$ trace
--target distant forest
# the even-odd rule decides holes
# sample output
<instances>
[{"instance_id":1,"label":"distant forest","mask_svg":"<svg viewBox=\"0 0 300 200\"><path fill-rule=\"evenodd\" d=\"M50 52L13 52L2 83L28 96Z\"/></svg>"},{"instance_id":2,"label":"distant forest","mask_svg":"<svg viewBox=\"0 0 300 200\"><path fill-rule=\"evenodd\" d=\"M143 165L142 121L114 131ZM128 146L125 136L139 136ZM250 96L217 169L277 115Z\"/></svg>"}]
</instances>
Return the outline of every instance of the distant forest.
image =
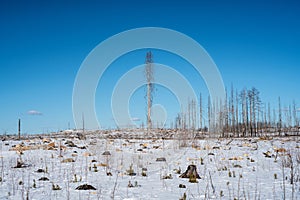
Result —
<instances>
[{"instance_id":1,"label":"distant forest","mask_svg":"<svg viewBox=\"0 0 300 200\"><path fill-rule=\"evenodd\" d=\"M299 118L297 114L297 109L295 101L290 105L288 107L282 108L280 97L278 97L277 106L271 108L270 103L262 103L259 90L254 87L240 91L234 90L232 86L230 92L226 91L226 96L224 101L220 100L217 102L212 102L209 96L207 106L203 105L203 98L200 93L199 103L197 106L194 100L189 101L186 110L178 114L174 122L170 127L178 130L189 131L195 131L199 134L221 137L251 137L274 136L299 135Z\"/></svg>"}]
</instances>

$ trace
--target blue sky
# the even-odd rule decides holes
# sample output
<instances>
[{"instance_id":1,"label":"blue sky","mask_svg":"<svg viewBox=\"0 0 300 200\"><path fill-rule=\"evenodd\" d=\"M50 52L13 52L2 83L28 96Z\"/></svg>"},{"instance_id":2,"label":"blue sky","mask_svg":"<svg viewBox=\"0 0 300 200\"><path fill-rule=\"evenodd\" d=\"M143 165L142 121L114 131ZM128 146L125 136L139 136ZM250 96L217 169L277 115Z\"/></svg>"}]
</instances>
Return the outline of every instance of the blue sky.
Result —
<instances>
[{"instance_id":1,"label":"blue sky","mask_svg":"<svg viewBox=\"0 0 300 200\"><path fill-rule=\"evenodd\" d=\"M0 23L1 27L0 36L1 43L0 48L0 109L0 133L16 133L18 117L22 119L22 132L27 133L35 133L62 130L74 126L72 112L72 94L74 81L81 64L90 51L102 41L115 34L129 29L141 27L164 27L179 31L193 38L204 47L218 66L226 86L230 87L231 83L238 89L254 86L260 90L263 101L275 104L279 95L284 106L295 100L300 108L299 80L300 64L300 2L291 0L247 1L151 1L147 2L139 1L75 1L12 1L5 0L0 2ZM147 50L141 50L124 56L115 62L107 71L106 75L102 81L109 88L113 88L114 81L129 69L137 65L143 64ZM174 55L159 51L153 50L155 62L161 63L172 66L188 77L197 92L207 92L201 77L195 76L191 67L181 67L187 64ZM114 126L111 114L109 110L109 89L102 88L101 83L97 89L96 100L97 115L106 129ZM132 96L130 108L133 117L141 118L145 117L143 101L143 87ZM158 87L156 93L157 103L175 102L174 107L166 105L171 120L178 107L173 97L163 88ZM33 110L41 112L41 114L27 114ZM121 70L120 65L125 66Z\"/></svg>"}]
</instances>

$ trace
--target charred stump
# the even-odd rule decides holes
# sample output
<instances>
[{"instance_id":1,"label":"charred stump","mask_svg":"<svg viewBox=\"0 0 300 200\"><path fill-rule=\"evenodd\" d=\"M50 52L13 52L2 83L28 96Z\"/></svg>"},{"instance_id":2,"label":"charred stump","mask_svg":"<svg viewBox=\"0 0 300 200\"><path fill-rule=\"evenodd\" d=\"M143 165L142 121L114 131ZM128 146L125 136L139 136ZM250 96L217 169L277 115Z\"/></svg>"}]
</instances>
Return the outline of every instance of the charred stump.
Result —
<instances>
[{"instance_id":1,"label":"charred stump","mask_svg":"<svg viewBox=\"0 0 300 200\"><path fill-rule=\"evenodd\" d=\"M197 169L196 165L189 165L187 168L187 169L184 173L179 176L181 178L190 178L197 177L195 178L200 179L200 177L198 173L197 174Z\"/></svg>"},{"instance_id":2,"label":"charred stump","mask_svg":"<svg viewBox=\"0 0 300 200\"><path fill-rule=\"evenodd\" d=\"M85 184L79 186L74 190L96 190L96 188L91 185Z\"/></svg>"}]
</instances>

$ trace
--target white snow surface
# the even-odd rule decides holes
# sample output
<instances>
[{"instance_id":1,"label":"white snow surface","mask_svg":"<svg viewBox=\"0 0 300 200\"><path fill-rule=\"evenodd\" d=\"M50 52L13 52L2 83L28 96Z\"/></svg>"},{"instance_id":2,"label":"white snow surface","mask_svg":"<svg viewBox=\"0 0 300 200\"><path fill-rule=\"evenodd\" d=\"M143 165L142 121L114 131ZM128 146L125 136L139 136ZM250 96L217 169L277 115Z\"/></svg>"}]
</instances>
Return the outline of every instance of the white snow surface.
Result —
<instances>
[{"instance_id":1,"label":"white snow surface","mask_svg":"<svg viewBox=\"0 0 300 200\"><path fill-rule=\"evenodd\" d=\"M46 143L40 138L30 139L21 141L13 140L0 141L0 176L2 180L0 184L0 199L26 199L27 195L31 199L110 199L123 200L156 199L180 199L185 192L188 199L283 199L285 194L285 199L300 199L300 145L299 138L292 137L267 139L252 138L242 139L209 139L188 141L186 147L180 147L181 141L174 139L170 140L154 139L105 139L92 135L83 140L66 138L50 138ZM201 179L198 179L198 183L190 183L188 179L181 179L174 169L181 169L182 174L190 164L195 164ZM23 151L23 155L19 155L18 152L10 149L22 142L27 146L47 145L53 141L56 147L52 150L40 149ZM291 155L294 172L294 184L290 184L291 175L289 166L283 167L282 162L287 160L289 153ZM76 187L86 183L93 186L98 190L75 190ZM15 168L17 159L21 159L27 167L23 168ZM136 176L129 176L127 172L131 164ZM69 147L64 143L69 140L79 147ZM64 163L60 162L67 158L73 158L76 162ZM62 190L52 190L52 184L59 185ZM165 157L167 162L156 162L158 157ZM147 168L146 177L142 176L142 168ZM108 156L101 155L104 151L108 151L112 154ZM270 151L271 158L267 158L263 153ZM43 173L36 173L39 168L48 171ZM171 174L172 179L162 179L162 177ZM47 177L50 181L38 181L42 177ZM58 148L59 144L66 147L61 152ZM128 187L129 181L138 187ZM179 184L184 184L187 188L179 188ZM280 148L285 150L283 152L275 153ZM107 176L106 172L111 172L113 176ZM86 145L86 149L77 148ZM35 179L36 187L32 187ZM95 171L94 165L98 168Z\"/></svg>"}]
</instances>

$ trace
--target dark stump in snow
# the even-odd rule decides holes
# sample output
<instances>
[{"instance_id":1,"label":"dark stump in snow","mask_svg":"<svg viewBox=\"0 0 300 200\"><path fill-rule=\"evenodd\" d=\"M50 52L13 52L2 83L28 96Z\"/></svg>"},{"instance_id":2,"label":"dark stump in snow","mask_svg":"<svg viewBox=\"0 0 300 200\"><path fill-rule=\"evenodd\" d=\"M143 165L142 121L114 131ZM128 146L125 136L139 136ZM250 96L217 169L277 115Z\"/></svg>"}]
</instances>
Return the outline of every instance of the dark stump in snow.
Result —
<instances>
[{"instance_id":1,"label":"dark stump in snow","mask_svg":"<svg viewBox=\"0 0 300 200\"><path fill-rule=\"evenodd\" d=\"M155 160L158 162L166 162L166 158L162 157L158 158Z\"/></svg>"},{"instance_id":2,"label":"dark stump in snow","mask_svg":"<svg viewBox=\"0 0 300 200\"><path fill-rule=\"evenodd\" d=\"M74 144L73 141L69 140L65 142L65 146L66 145L69 147L76 147L78 146Z\"/></svg>"},{"instance_id":3,"label":"dark stump in snow","mask_svg":"<svg viewBox=\"0 0 300 200\"><path fill-rule=\"evenodd\" d=\"M17 162L16 166L12 167L15 168L25 168L30 166L32 165L24 164L21 160L17 160Z\"/></svg>"},{"instance_id":4,"label":"dark stump in snow","mask_svg":"<svg viewBox=\"0 0 300 200\"><path fill-rule=\"evenodd\" d=\"M186 178L197 177L195 178L200 179L200 177L198 173L197 174L197 169L196 165L189 165L187 168L187 169L184 173L179 176L181 178Z\"/></svg>"},{"instance_id":5,"label":"dark stump in snow","mask_svg":"<svg viewBox=\"0 0 300 200\"><path fill-rule=\"evenodd\" d=\"M102 153L102 155L109 156L112 154L108 151L106 151Z\"/></svg>"},{"instance_id":6,"label":"dark stump in snow","mask_svg":"<svg viewBox=\"0 0 300 200\"><path fill-rule=\"evenodd\" d=\"M18 160L17 159L17 163L15 167L13 168L22 168L24 164L24 163Z\"/></svg>"},{"instance_id":7,"label":"dark stump in snow","mask_svg":"<svg viewBox=\"0 0 300 200\"><path fill-rule=\"evenodd\" d=\"M46 177L42 177L38 180L41 181L48 181L50 180Z\"/></svg>"},{"instance_id":8,"label":"dark stump in snow","mask_svg":"<svg viewBox=\"0 0 300 200\"><path fill-rule=\"evenodd\" d=\"M105 173L108 175L106 176L112 176L112 173L110 172Z\"/></svg>"},{"instance_id":9,"label":"dark stump in snow","mask_svg":"<svg viewBox=\"0 0 300 200\"><path fill-rule=\"evenodd\" d=\"M39 169L35 172L40 173L45 173L45 170L43 169Z\"/></svg>"},{"instance_id":10,"label":"dark stump in snow","mask_svg":"<svg viewBox=\"0 0 300 200\"><path fill-rule=\"evenodd\" d=\"M91 185L85 184L83 185L81 185L76 188L76 190L96 190L96 188Z\"/></svg>"}]
</instances>

